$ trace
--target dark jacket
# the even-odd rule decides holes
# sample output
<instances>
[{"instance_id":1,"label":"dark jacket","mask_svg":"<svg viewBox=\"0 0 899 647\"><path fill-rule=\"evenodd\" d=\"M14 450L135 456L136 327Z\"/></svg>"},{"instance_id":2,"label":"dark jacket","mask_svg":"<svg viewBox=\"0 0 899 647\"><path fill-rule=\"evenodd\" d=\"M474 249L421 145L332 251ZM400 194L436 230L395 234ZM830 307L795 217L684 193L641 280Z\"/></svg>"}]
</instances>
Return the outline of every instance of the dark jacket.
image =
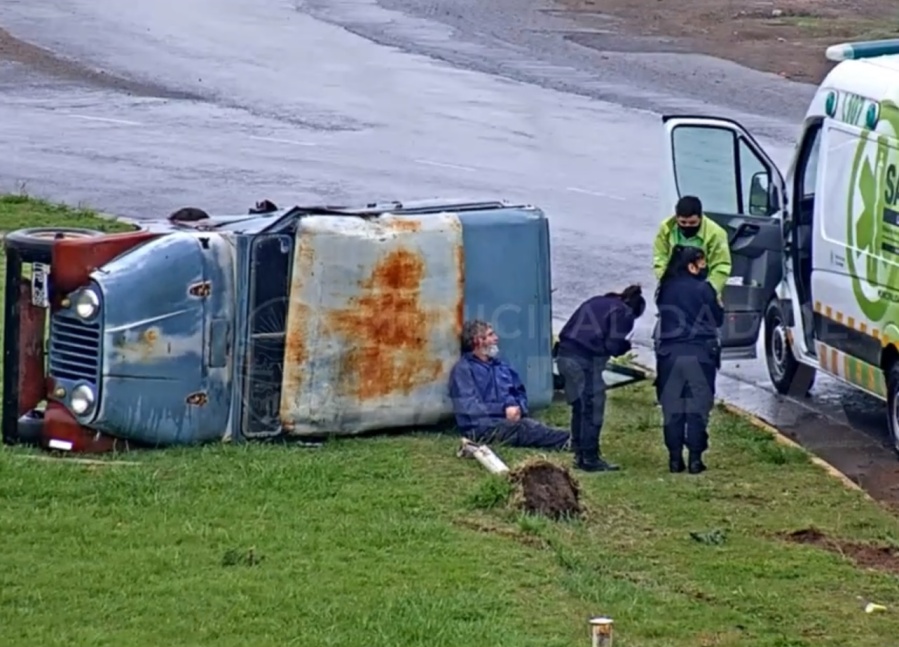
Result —
<instances>
[{"instance_id":1,"label":"dark jacket","mask_svg":"<svg viewBox=\"0 0 899 647\"><path fill-rule=\"evenodd\" d=\"M465 353L454 366L450 376L449 393L452 400L457 426L463 431L474 428L494 425L500 420L505 419L505 408L509 406L520 406L522 418L526 416L528 411L528 403L525 387L516 371L507 363L500 359L481 360L472 353Z\"/></svg>"},{"instance_id":2,"label":"dark jacket","mask_svg":"<svg viewBox=\"0 0 899 647\"><path fill-rule=\"evenodd\" d=\"M660 287L657 299L657 305L659 313L659 340L661 345L670 344L705 344L716 341L718 336L717 330L724 324L724 310L718 301L715 289L709 282L692 275L683 275L666 280Z\"/></svg>"},{"instance_id":3,"label":"dark jacket","mask_svg":"<svg viewBox=\"0 0 899 647\"><path fill-rule=\"evenodd\" d=\"M578 307L565 324L559 334L559 353L574 353L589 357L616 357L624 354L631 350L631 343L626 338L634 328L635 320L634 311L618 297L596 296L585 301Z\"/></svg>"}]
</instances>

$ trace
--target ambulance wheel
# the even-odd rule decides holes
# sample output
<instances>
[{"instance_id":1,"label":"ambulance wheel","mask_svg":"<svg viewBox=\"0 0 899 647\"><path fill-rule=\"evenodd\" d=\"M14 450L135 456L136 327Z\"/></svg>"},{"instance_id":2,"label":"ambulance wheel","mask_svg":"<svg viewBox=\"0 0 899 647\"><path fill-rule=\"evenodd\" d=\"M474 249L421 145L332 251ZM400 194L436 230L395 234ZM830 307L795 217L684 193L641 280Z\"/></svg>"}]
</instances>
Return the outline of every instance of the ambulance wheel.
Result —
<instances>
[{"instance_id":1,"label":"ambulance wheel","mask_svg":"<svg viewBox=\"0 0 899 647\"><path fill-rule=\"evenodd\" d=\"M890 440L898 456L899 454L899 362L894 362L887 372L886 376L887 380L888 427L890 434Z\"/></svg>"},{"instance_id":2,"label":"ambulance wheel","mask_svg":"<svg viewBox=\"0 0 899 647\"><path fill-rule=\"evenodd\" d=\"M790 345L784 315L777 300L773 299L768 305L765 316L765 354L770 380L779 394L806 397L814 382L816 373L815 369L802 364L796 360Z\"/></svg>"},{"instance_id":3,"label":"ambulance wheel","mask_svg":"<svg viewBox=\"0 0 899 647\"><path fill-rule=\"evenodd\" d=\"M6 246L12 247L21 252L36 254L46 254L50 252L55 240L62 238L66 239L96 237L104 235L103 232L91 229L70 227L32 227L13 231L7 234L5 240Z\"/></svg>"}]
</instances>

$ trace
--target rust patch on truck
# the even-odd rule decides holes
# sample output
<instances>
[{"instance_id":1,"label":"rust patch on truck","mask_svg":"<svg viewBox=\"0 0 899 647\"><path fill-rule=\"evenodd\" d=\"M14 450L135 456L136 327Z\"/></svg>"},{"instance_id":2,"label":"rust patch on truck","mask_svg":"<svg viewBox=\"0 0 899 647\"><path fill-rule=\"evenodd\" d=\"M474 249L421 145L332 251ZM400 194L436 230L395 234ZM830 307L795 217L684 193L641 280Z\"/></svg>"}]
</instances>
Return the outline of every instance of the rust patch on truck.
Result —
<instances>
[{"instance_id":1,"label":"rust patch on truck","mask_svg":"<svg viewBox=\"0 0 899 647\"><path fill-rule=\"evenodd\" d=\"M307 236L300 236L296 250L297 259L294 264L290 290L290 299L285 326L285 346L284 385L291 384L298 388L304 376L308 354L305 323L309 318L309 307L301 302L304 282L311 279L315 257L313 241Z\"/></svg>"},{"instance_id":2,"label":"rust patch on truck","mask_svg":"<svg viewBox=\"0 0 899 647\"><path fill-rule=\"evenodd\" d=\"M441 319L451 315L446 308L430 307L422 302L421 285L425 275L425 260L408 249L400 247L389 252L375 265L370 276L360 284L361 292L349 300L346 308L327 313L327 327L347 339L349 349L340 360L340 391L352 395L360 401L383 397L393 393L409 394L416 388L432 382L442 374L442 361L428 354L430 331Z\"/></svg>"},{"instance_id":3,"label":"rust patch on truck","mask_svg":"<svg viewBox=\"0 0 899 647\"><path fill-rule=\"evenodd\" d=\"M113 337L113 347L123 361L142 362L148 362L161 352L158 346L160 335L158 328L152 327L132 336L127 332L120 332Z\"/></svg>"},{"instance_id":4,"label":"rust patch on truck","mask_svg":"<svg viewBox=\"0 0 899 647\"><path fill-rule=\"evenodd\" d=\"M422 231L422 224L419 219L407 218L397 218L385 221L390 229L397 232L408 233L416 233Z\"/></svg>"},{"instance_id":5,"label":"rust patch on truck","mask_svg":"<svg viewBox=\"0 0 899 647\"><path fill-rule=\"evenodd\" d=\"M63 239L55 241L52 250L52 278L55 291L60 294L66 294L85 284L89 279L89 273L132 248L156 238L162 234L142 231L126 232L95 237Z\"/></svg>"}]
</instances>

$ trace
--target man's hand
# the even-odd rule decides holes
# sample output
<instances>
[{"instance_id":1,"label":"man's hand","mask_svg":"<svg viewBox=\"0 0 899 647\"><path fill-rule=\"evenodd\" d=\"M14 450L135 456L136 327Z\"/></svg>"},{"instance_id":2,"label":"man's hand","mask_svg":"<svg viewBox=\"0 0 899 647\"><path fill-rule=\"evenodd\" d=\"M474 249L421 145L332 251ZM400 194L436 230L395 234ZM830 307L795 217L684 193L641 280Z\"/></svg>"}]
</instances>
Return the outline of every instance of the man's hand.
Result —
<instances>
[{"instance_id":1,"label":"man's hand","mask_svg":"<svg viewBox=\"0 0 899 647\"><path fill-rule=\"evenodd\" d=\"M511 421L516 421L520 420L521 416L521 411L520 407L516 406L508 406L505 409L506 420L507 419Z\"/></svg>"}]
</instances>

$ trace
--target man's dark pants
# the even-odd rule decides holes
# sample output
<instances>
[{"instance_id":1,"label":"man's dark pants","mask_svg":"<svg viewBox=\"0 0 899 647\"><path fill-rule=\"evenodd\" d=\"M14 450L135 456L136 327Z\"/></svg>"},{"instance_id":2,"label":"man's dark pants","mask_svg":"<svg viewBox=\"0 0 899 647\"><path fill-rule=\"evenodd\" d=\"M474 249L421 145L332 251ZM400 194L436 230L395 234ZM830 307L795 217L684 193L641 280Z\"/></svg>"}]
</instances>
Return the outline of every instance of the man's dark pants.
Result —
<instances>
[{"instance_id":1,"label":"man's dark pants","mask_svg":"<svg viewBox=\"0 0 899 647\"><path fill-rule=\"evenodd\" d=\"M602 375L608 362L608 357L589 357L560 348L557 358L557 366L560 374L564 379L564 391L566 400L572 409L571 424L572 450L579 461L590 463L598 462L600 454L600 435L604 420L604 413L606 402L606 386Z\"/></svg>"},{"instance_id":2,"label":"man's dark pants","mask_svg":"<svg viewBox=\"0 0 899 647\"><path fill-rule=\"evenodd\" d=\"M660 345L657 351L657 379L656 386L657 396L662 408L664 420L664 437L666 446L672 459L681 456L685 445L691 457L697 459L708 449L708 421L714 402L718 359L711 345L691 344Z\"/></svg>"},{"instance_id":3,"label":"man's dark pants","mask_svg":"<svg viewBox=\"0 0 899 647\"><path fill-rule=\"evenodd\" d=\"M480 444L496 444L517 447L534 448L558 451L566 448L569 443L569 434L564 430L548 426L532 418L524 417L517 421L500 420L471 429L462 431L463 435Z\"/></svg>"}]
</instances>

